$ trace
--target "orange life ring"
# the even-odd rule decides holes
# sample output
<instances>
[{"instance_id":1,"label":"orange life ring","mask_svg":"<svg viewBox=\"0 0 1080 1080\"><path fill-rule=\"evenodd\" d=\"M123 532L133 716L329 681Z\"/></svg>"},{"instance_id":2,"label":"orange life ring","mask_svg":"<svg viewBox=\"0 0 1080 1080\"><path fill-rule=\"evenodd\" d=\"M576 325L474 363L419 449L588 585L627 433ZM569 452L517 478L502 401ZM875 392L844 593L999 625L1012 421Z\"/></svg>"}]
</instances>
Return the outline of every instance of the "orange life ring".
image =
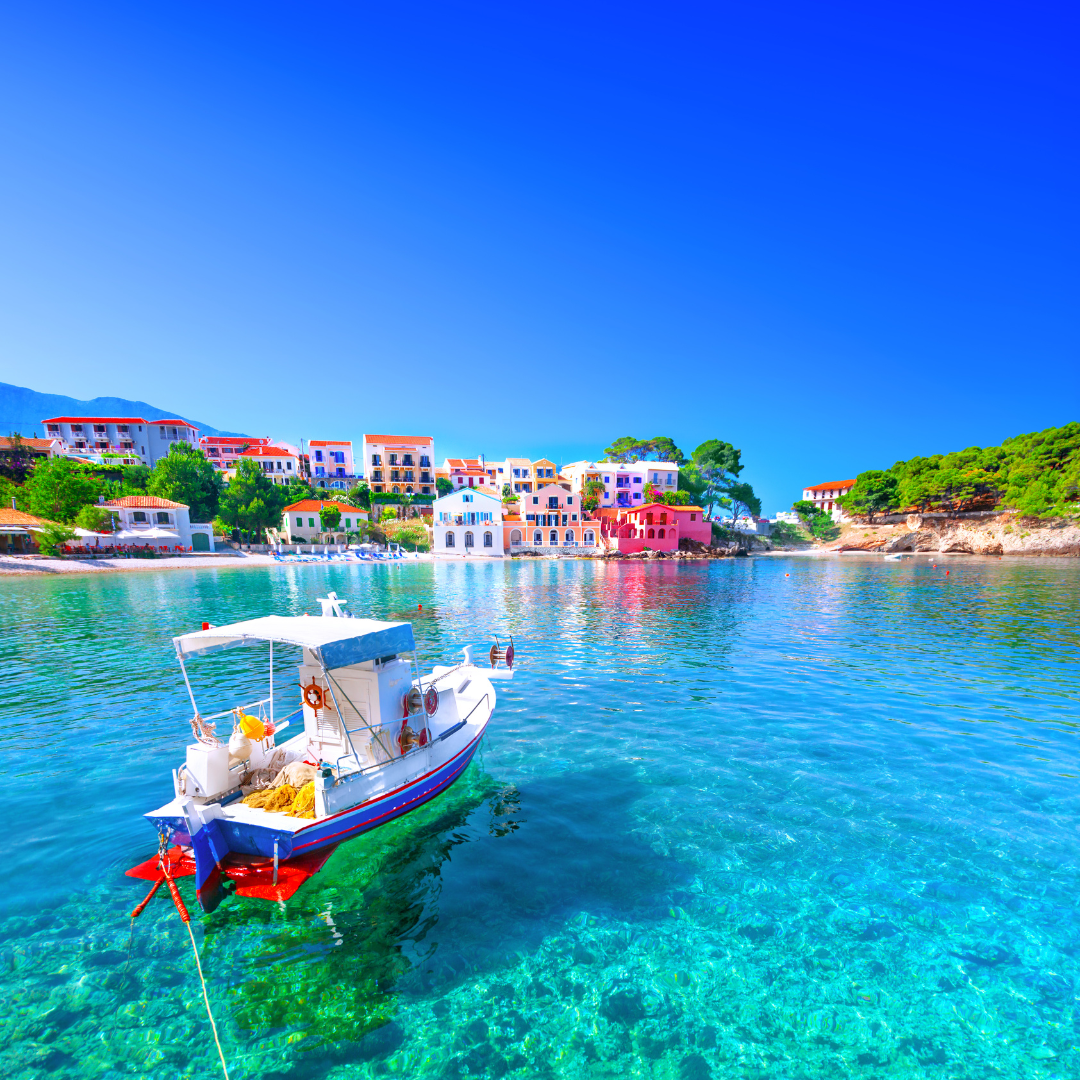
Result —
<instances>
[{"instance_id":1,"label":"orange life ring","mask_svg":"<svg viewBox=\"0 0 1080 1080\"><path fill-rule=\"evenodd\" d=\"M310 684L301 687L304 703L313 709L321 709L325 707L325 697L323 688L313 678Z\"/></svg>"}]
</instances>

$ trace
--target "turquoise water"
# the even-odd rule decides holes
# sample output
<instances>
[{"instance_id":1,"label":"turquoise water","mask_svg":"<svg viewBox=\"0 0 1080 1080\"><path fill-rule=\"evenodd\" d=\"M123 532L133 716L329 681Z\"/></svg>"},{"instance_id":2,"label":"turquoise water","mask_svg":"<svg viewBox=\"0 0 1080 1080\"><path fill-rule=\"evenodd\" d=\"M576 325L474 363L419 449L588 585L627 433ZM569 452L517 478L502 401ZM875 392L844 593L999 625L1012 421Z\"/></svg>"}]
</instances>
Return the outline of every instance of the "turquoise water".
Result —
<instances>
[{"instance_id":1,"label":"turquoise water","mask_svg":"<svg viewBox=\"0 0 1080 1080\"><path fill-rule=\"evenodd\" d=\"M0 1071L6 1077L220 1077L187 935L167 899L156 898L131 932L130 910L146 890L122 871L152 853L153 835L139 815L167 799L190 712L169 639L206 621L317 610L314 598L336 588L354 611L380 617L434 607L415 627L426 660L443 661L493 628L513 630L519 649L518 679L499 686L499 703L481 755L451 792L410 817L343 846L286 907L234 899L193 923L232 1078L398 1077L868 1077L1074 1077L1079 1075L1080 811L1077 752L1080 564L1064 561L948 560L949 576L923 557L898 564L847 556L840 560L760 559L684 565L543 562L182 571L2 582L4 701L0 731L7 824L0 849ZM197 689L215 709L257 696L264 668L256 654L228 653L191 665Z\"/></svg>"}]
</instances>

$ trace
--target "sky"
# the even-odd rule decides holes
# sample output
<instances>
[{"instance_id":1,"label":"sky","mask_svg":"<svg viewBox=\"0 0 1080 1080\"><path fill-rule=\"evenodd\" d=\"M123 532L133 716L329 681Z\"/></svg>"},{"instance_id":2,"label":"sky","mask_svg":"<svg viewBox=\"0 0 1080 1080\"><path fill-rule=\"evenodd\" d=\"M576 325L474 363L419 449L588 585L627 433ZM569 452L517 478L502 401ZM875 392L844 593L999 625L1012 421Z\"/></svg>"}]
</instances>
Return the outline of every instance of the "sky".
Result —
<instances>
[{"instance_id":1,"label":"sky","mask_svg":"<svg viewBox=\"0 0 1080 1080\"><path fill-rule=\"evenodd\" d=\"M5 6L0 33L0 380L82 399L109 394L147 401L226 429L285 439L361 438L364 432L434 435L437 456L596 458L617 436L671 436L686 453L710 437L734 443L767 514L788 507L804 486L1079 419L1077 14L1068 4L671 4L416 2L48 2Z\"/></svg>"}]
</instances>

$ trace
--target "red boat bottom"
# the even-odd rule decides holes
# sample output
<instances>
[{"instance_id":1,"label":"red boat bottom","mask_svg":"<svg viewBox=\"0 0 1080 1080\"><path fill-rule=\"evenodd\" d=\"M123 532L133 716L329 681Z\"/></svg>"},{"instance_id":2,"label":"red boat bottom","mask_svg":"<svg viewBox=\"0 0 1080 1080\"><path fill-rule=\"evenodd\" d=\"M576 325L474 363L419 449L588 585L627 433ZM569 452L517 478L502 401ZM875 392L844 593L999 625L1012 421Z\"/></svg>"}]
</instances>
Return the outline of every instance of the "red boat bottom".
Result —
<instances>
[{"instance_id":1,"label":"red boat bottom","mask_svg":"<svg viewBox=\"0 0 1080 1080\"><path fill-rule=\"evenodd\" d=\"M222 873L236 883L236 894L245 897L276 901L288 900L305 881L321 870L338 845L332 845L313 852L300 855L279 862L276 886L274 880L273 860L269 858L231 854L221 864Z\"/></svg>"},{"instance_id":2,"label":"red boat bottom","mask_svg":"<svg viewBox=\"0 0 1080 1080\"><path fill-rule=\"evenodd\" d=\"M321 870L336 848L335 844L279 862L276 886L272 858L230 853L220 864L221 873L235 883L237 894L244 897L278 901L288 900L305 881ZM172 878L195 875L195 860L177 845L166 852L167 867ZM150 881L164 881L156 856L128 870L126 875Z\"/></svg>"},{"instance_id":3,"label":"red boat bottom","mask_svg":"<svg viewBox=\"0 0 1080 1080\"><path fill-rule=\"evenodd\" d=\"M166 852L165 857L170 876L175 877L191 876L195 874L195 862L193 857L184 853L180 846L174 846ZM126 871L127 876L150 881L164 881L164 876L160 870L157 855Z\"/></svg>"}]
</instances>

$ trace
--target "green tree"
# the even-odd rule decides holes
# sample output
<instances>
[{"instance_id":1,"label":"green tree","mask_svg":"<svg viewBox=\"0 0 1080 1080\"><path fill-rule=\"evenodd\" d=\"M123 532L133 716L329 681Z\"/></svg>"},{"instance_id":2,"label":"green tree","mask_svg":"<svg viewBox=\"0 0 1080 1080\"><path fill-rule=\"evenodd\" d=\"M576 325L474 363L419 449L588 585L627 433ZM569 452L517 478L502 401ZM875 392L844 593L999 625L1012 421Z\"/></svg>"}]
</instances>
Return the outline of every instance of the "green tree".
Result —
<instances>
[{"instance_id":1,"label":"green tree","mask_svg":"<svg viewBox=\"0 0 1080 1080\"><path fill-rule=\"evenodd\" d=\"M593 513L599 508L605 488L603 482L598 480L587 480L584 486L584 491L582 501L582 509L588 513Z\"/></svg>"},{"instance_id":2,"label":"green tree","mask_svg":"<svg viewBox=\"0 0 1080 1080\"><path fill-rule=\"evenodd\" d=\"M728 498L728 489L736 482L743 468L741 461L741 452L730 444L718 439L710 439L698 446L691 455L702 485L698 498L711 516L715 507L725 504L721 501Z\"/></svg>"},{"instance_id":3,"label":"green tree","mask_svg":"<svg viewBox=\"0 0 1080 1080\"><path fill-rule=\"evenodd\" d=\"M371 503L371 490L369 485L362 481L350 490L346 498L349 503L357 508L370 509Z\"/></svg>"},{"instance_id":4,"label":"green tree","mask_svg":"<svg viewBox=\"0 0 1080 1080\"><path fill-rule=\"evenodd\" d=\"M146 493L153 471L147 466L141 464L125 467L122 474L122 495Z\"/></svg>"},{"instance_id":5,"label":"green tree","mask_svg":"<svg viewBox=\"0 0 1080 1080\"><path fill-rule=\"evenodd\" d=\"M20 509L25 509L26 495L23 487L17 484L8 478L0 476L0 508L8 509L12 507L12 502L14 498L16 507Z\"/></svg>"},{"instance_id":6,"label":"green tree","mask_svg":"<svg viewBox=\"0 0 1080 1080\"><path fill-rule=\"evenodd\" d=\"M397 511L390 507L385 507L382 511L379 517L379 521L383 522L396 520L398 516Z\"/></svg>"},{"instance_id":7,"label":"green tree","mask_svg":"<svg viewBox=\"0 0 1080 1080\"><path fill-rule=\"evenodd\" d=\"M501 498L503 502L515 502L519 501L518 496L514 494L510 483L505 483L502 488Z\"/></svg>"},{"instance_id":8,"label":"green tree","mask_svg":"<svg viewBox=\"0 0 1080 1080\"><path fill-rule=\"evenodd\" d=\"M855 484L849 492L838 500L839 504L850 516L865 516L871 524L875 514L884 513L900 505L898 477L891 471L869 470L857 475Z\"/></svg>"},{"instance_id":9,"label":"green tree","mask_svg":"<svg viewBox=\"0 0 1080 1080\"><path fill-rule=\"evenodd\" d=\"M54 457L38 461L29 479L23 488L30 513L52 521L69 523L74 520L82 506L95 502L99 493L104 493L104 482L91 468L68 457Z\"/></svg>"},{"instance_id":10,"label":"green tree","mask_svg":"<svg viewBox=\"0 0 1080 1080\"><path fill-rule=\"evenodd\" d=\"M115 518L110 510L102 506L88 504L81 508L75 518L74 522L77 527L88 531L100 533L112 533L115 529Z\"/></svg>"},{"instance_id":11,"label":"green tree","mask_svg":"<svg viewBox=\"0 0 1080 1080\"><path fill-rule=\"evenodd\" d=\"M319 512L320 520L323 531L336 531L340 523L342 515L340 510L337 507L324 505Z\"/></svg>"},{"instance_id":12,"label":"green tree","mask_svg":"<svg viewBox=\"0 0 1080 1080\"><path fill-rule=\"evenodd\" d=\"M436 482L437 496L442 497L451 494L454 490L452 482L448 479L444 477L437 477Z\"/></svg>"},{"instance_id":13,"label":"green tree","mask_svg":"<svg viewBox=\"0 0 1080 1080\"><path fill-rule=\"evenodd\" d=\"M36 532L36 538L39 550L43 555L56 556L62 554L64 542L77 538L75 532L64 524L49 521L44 527Z\"/></svg>"},{"instance_id":14,"label":"green tree","mask_svg":"<svg viewBox=\"0 0 1080 1080\"><path fill-rule=\"evenodd\" d=\"M738 518L748 515L759 517L761 513L761 500L756 495L748 482L737 482L729 485L726 496L733 521Z\"/></svg>"},{"instance_id":15,"label":"green tree","mask_svg":"<svg viewBox=\"0 0 1080 1080\"><path fill-rule=\"evenodd\" d=\"M685 456L670 437L657 437L650 441L649 452L656 461L669 461L681 466L686 460Z\"/></svg>"},{"instance_id":16,"label":"green tree","mask_svg":"<svg viewBox=\"0 0 1080 1080\"><path fill-rule=\"evenodd\" d=\"M35 462L38 458L25 443L19 433L12 433L9 445L0 457L0 477L20 485L24 483L32 472Z\"/></svg>"},{"instance_id":17,"label":"green tree","mask_svg":"<svg viewBox=\"0 0 1080 1080\"><path fill-rule=\"evenodd\" d=\"M266 528L280 525L283 507L288 504L288 488L271 483L256 460L249 458L239 460L234 477L220 496L218 516L229 528L238 528L249 535L259 535Z\"/></svg>"},{"instance_id":18,"label":"green tree","mask_svg":"<svg viewBox=\"0 0 1080 1080\"><path fill-rule=\"evenodd\" d=\"M210 522L217 513L222 487L221 475L206 458L202 451L185 442L177 442L171 446L168 454L157 462L147 486L149 494L189 506L189 517L192 522Z\"/></svg>"}]
</instances>

